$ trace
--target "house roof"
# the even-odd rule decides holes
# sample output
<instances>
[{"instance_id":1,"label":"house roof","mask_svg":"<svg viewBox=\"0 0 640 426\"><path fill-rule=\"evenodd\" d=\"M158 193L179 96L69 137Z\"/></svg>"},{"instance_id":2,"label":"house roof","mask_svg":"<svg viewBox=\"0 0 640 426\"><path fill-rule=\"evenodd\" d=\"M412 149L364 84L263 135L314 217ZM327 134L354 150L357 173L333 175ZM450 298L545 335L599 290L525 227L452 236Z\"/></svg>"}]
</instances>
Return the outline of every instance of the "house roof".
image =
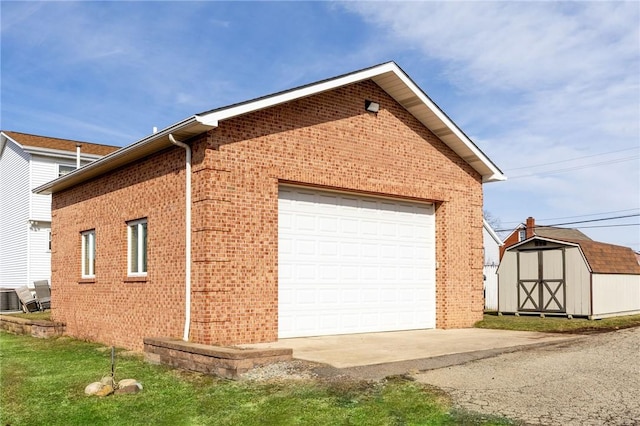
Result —
<instances>
[{"instance_id":1,"label":"house roof","mask_svg":"<svg viewBox=\"0 0 640 426\"><path fill-rule=\"evenodd\" d=\"M39 148L48 151L65 151L72 152L75 156L77 144L80 144L82 154L89 154L102 157L119 149L120 147L92 143L88 142L71 140L29 134L11 131L2 131L2 135L9 138L28 151L32 148Z\"/></svg>"},{"instance_id":2,"label":"house roof","mask_svg":"<svg viewBox=\"0 0 640 426\"><path fill-rule=\"evenodd\" d=\"M625 274L640 275L640 264L632 248L589 240L581 239L560 239L538 236L534 236L517 244L510 246L506 251L512 251L523 245L535 240L540 240L569 245L579 247L586 261L591 272L605 274Z\"/></svg>"},{"instance_id":3,"label":"house roof","mask_svg":"<svg viewBox=\"0 0 640 426\"><path fill-rule=\"evenodd\" d=\"M535 226L534 229L534 234L543 237L562 240L581 240L592 240L586 235L577 229L569 228L554 227L542 226Z\"/></svg>"},{"instance_id":4,"label":"house roof","mask_svg":"<svg viewBox=\"0 0 640 426\"><path fill-rule=\"evenodd\" d=\"M395 62L388 62L373 67L244 102L196 114L138 141L84 167L37 188L33 191L44 194L60 191L139 159L172 145L169 134L182 141L217 127L221 121L318 94L361 81L372 80L429 129L480 174L484 182L502 181L506 179L502 172L464 133L408 76Z\"/></svg>"},{"instance_id":5,"label":"house roof","mask_svg":"<svg viewBox=\"0 0 640 426\"><path fill-rule=\"evenodd\" d=\"M585 240L590 240L592 239L580 231L573 228L566 228L547 226L534 226L533 231L535 236L537 235L554 239L562 239ZM503 240L503 242L508 241L513 234L526 229L526 224L521 223L508 234Z\"/></svg>"},{"instance_id":6,"label":"house roof","mask_svg":"<svg viewBox=\"0 0 640 426\"><path fill-rule=\"evenodd\" d=\"M491 237L496 243L499 246L505 245L490 225L484 218L483 220L483 226L484 228Z\"/></svg>"}]
</instances>

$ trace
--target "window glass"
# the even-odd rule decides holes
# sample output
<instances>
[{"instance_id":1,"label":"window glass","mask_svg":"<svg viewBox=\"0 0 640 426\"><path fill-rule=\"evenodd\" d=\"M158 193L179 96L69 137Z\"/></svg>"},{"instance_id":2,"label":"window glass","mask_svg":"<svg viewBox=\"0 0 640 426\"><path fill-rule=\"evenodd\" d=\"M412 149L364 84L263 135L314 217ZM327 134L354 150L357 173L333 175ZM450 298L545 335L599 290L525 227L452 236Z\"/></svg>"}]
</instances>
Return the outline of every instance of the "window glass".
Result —
<instances>
[{"instance_id":1,"label":"window glass","mask_svg":"<svg viewBox=\"0 0 640 426\"><path fill-rule=\"evenodd\" d=\"M146 219L133 221L128 223L128 273L131 275L145 275L147 271L147 223Z\"/></svg>"},{"instance_id":2,"label":"window glass","mask_svg":"<svg viewBox=\"0 0 640 426\"><path fill-rule=\"evenodd\" d=\"M76 169L77 168L73 166L63 165L58 165L58 177L64 176L65 175Z\"/></svg>"},{"instance_id":3,"label":"window glass","mask_svg":"<svg viewBox=\"0 0 640 426\"><path fill-rule=\"evenodd\" d=\"M91 277L95 276L95 230L90 230L82 233L82 277Z\"/></svg>"}]
</instances>

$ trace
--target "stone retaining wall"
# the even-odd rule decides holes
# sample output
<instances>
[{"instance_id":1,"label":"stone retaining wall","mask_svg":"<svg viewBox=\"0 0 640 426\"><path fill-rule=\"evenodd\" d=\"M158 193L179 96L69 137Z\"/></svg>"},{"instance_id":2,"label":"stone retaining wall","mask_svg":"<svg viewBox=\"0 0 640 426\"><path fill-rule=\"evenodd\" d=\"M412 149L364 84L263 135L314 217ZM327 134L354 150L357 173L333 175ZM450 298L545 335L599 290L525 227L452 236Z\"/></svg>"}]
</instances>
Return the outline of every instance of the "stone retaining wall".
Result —
<instances>
[{"instance_id":1,"label":"stone retaining wall","mask_svg":"<svg viewBox=\"0 0 640 426\"><path fill-rule=\"evenodd\" d=\"M30 335L39 338L49 338L63 335L65 330L65 324L42 320L32 320L6 315L0 315L0 329L7 331L14 334L19 334Z\"/></svg>"},{"instance_id":2,"label":"stone retaining wall","mask_svg":"<svg viewBox=\"0 0 640 426\"><path fill-rule=\"evenodd\" d=\"M238 379L240 375L258 366L284 361L292 360L292 349L245 349L205 345L168 338L144 338L144 348L145 358L149 363L162 364L230 379Z\"/></svg>"}]
</instances>

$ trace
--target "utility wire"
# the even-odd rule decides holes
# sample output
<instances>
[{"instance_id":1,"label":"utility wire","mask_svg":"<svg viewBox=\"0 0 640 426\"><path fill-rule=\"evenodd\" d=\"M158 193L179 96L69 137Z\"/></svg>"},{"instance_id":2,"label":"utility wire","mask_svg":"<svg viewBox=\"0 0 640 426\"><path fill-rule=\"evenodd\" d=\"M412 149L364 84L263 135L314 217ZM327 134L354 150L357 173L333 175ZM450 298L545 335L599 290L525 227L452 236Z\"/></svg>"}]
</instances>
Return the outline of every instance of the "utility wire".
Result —
<instances>
[{"instance_id":1,"label":"utility wire","mask_svg":"<svg viewBox=\"0 0 640 426\"><path fill-rule=\"evenodd\" d=\"M582 226L578 227L578 229L595 228L604 228L617 227L636 226L640 226L640 223L637 223L633 224L627 224L607 225L602 225L586 226Z\"/></svg>"},{"instance_id":2,"label":"utility wire","mask_svg":"<svg viewBox=\"0 0 640 426\"><path fill-rule=\"evenodd\" d=\"M576 221L559 223L548 225L536 225L535 228L546 227L554 227L564 225L578 224L585 223L591 223L595 222L613 220L632 217L636 217L640 216L640 212L636 214L633 214L604 218L584 220L582 221ZM512 229L501 229L494 232L504 232L514 230ZM609 225L612 226L614 225Z\"/></svg>"},{"instance_id":3,"label":"utility wire","mask_svg":"<svg viewBox=\"0 0 640 426\"><path fill-rule=\"evenodd\" d=\"M640 158L640 156L633 156L631 157L627 157L606 161L578 166L568 168L552 170L535 173L531 173L522 175L518 175L509 177L509 180L511 180L529 177L556 174L585 169L586 168L594 167L604 165L615 164L623 162L632 160L636 160Z\"/></svg>"},{"instance_id":4,"label":"utility wire","mask_svg":"<svg viewBox=\"0 0 640 426\"><path fill-rule=\"evenodd\" d=\"M635 148L630 148L613 151L607 152L605 153L595 154L569 159L556 161L554 162L543 163L525 166L513 168L508 168L504 170L506 171L519 170L523 169L539 167L556 164L578 160L588 158L603 156L610 154L629 151L634 150L639 150L636 146Z\"/></svg>"},{"instance_id":5,"label":"utility wire","mask_svg":"<svg viewBox=\"0 0 640 426\"><path fill-rule=\"evenodd\" d=\"M627 209L612 211L603 212L590 214L570 216L539 219L536 219L542 221L547 221L565 219L578 218L594 216L598 216L608 214L619 213L631 211L639 211L640 208L633 208L631 209ZM504 224L518 224L522 223L522 221L500 221Z\"/></svg>"},{"instance_id":6,"label":"utility wire","mask_svg":"<svg viewBox=\"0 0 640 426\"><path fill-rule=\"evenodd\" d=\"M640 216L640 213L636 214L633 214L614 217L606 218L593 219L581 221L578 221L559 223L551 225L544 225L545 226L556 226L573 224L586 223L587 223L610 220L614 220L623 218L636 217Z\"/></svg>"}]
</instances>

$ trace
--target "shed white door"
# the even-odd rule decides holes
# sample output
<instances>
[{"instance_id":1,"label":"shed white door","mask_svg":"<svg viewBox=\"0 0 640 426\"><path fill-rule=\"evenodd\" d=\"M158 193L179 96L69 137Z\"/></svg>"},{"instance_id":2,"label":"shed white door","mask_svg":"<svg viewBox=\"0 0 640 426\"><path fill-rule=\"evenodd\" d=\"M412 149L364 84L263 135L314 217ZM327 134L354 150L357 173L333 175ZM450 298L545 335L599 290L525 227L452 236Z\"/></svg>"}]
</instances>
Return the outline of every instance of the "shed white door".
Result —
<instances>
[{"instance_id":1,"label":"shed white door","mask_svg":"<svg viewBox=\"0 0 640 426\"><path fill-rule=\"evenodd\" d=\"M435 225L433 205L282 186L279 191L279 277L279 338L431 328L435 328Z\"/></svg>"}]
</instances>

